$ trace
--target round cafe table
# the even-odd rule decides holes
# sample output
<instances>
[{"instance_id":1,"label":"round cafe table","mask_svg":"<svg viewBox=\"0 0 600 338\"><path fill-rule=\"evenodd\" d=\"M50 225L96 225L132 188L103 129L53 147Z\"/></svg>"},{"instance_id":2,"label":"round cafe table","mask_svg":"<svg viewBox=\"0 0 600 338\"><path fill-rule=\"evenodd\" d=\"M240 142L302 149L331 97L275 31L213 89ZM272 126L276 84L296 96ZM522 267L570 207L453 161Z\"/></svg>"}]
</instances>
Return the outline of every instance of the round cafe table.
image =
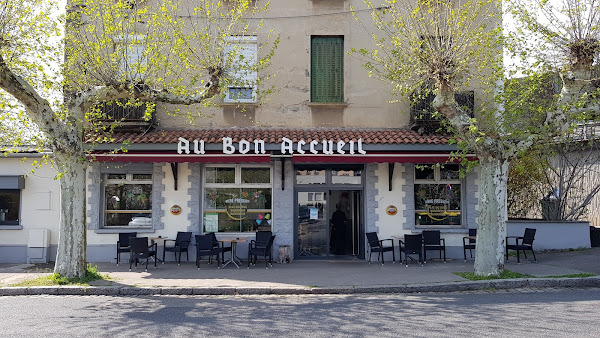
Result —
<instances>
[{"instance_id":1,"label":"round cafe table","mask_svg":"<svg viewBox=\"0 0 600 338\"><path fill-rule=\"evenodd\" d=\"M224 238L218 239L219 242L226 243L231 243L231 256L229 260L224 263L223 267L227 266L228 264L232 263L239 269L240 265L242 264L242 260L238 257L237 258L236 251L237 243L247 242L247 237L232 237L230 238Z\"/></svg>"}]
</instances>

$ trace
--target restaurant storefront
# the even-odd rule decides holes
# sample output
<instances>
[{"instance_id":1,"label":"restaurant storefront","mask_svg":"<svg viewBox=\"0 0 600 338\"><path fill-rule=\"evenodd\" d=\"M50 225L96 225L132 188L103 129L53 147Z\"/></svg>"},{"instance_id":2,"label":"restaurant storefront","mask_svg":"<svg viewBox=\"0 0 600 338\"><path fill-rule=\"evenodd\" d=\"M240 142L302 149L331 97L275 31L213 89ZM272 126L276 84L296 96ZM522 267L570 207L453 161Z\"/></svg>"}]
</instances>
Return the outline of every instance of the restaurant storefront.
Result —
<instances>
[{"instance_id":1,"label":"restaurant storefront","mask_svg":"<svg viewBox=\"0 0 600 338\"><path fill-rule=\"evenodd\" d=\"M256 231L271 231L276 235L275 250L282 245L290 246L294 259L303 258L366 257L365 233L375 231L382 238L430 229L441 229L450 236L449 250L462 254L458 238L464 234L469 224L474 224L476 198L474 193L476 189L475 172L464 178L459 177L457 165L446 163L453 148L444 142L443 136L421 136L410 131L388 129L378 130L335 129L291 130L249 128L242 130L225 130L163 131L160 139L147 134L138 140L129 134L121 140L130 142L128 152L112 154L102 152L102 145L96 149L97 162L88 173L89 249L90 260L107 258L117 232L134 231L173 238L178 231L190 231L196 234L215 232L218 237L245 237L252 239ZM245 245L240 242L239 255L245 256Z\"/></svg>"}]
</instances>

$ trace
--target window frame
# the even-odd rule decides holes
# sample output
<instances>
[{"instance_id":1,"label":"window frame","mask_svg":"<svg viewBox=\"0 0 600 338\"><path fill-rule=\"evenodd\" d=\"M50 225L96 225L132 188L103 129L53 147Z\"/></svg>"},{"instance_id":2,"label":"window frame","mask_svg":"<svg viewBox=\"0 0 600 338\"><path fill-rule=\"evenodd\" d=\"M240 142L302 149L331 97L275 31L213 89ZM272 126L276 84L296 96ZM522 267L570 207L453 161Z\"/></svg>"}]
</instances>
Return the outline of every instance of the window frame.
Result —
<instances>
[{"instance_id":1,"label":"window frame","mask_svg":"<svg viewBox=\"0 0 600 338\"><path fill-rule=\"evenodd\" d=\"M205 226L204 221L206 213L220 213L225 212L225 209L212 208L206 208L206 189L242 189L246 188L251 189L258 189L262 188L271 190L271 202L270 200L271 209L248 209L255 213L269 213L272 221L273 217L273 179L274 171L271 165L259 164L206 164L203 169L203 185L201 199L201 204L202 208L201 215L201 232L205 234ZM235 178L234 183L206 183L206 171L210 168L235 168ZM270 172L269 179L270 183L242 183L242 170L245 168L268 168ZM221 232L224 233L238 233L245 234L253 232L251 231L234 231L232 232Z\"/></svg>"},{"instance_id":2,"label":"window frame","mask_svg":"<svg viewBox=\"0 0 600 338\"><path fill-rule=\"evenodd\" d=\"M142 79L148 68L148 56L145 55L147 42L146 40L146 36L141 34L137 34L133 35L116 37L114 47L116 52L121 51L123 56L119 58L118 70L120 75L125 76L129 80L138 80Z\"/></svg>"},{"instance_id":3,"label":"window frame","mask_svg":"<svg viewBox=\"0 0 600 338\"><path fill-rule=\"evenodd\" d=\"M0 191L16 192L18 195L18 206L17 217L16 221L0 221L0 229L19 229L23 226L21 225L22 221L21 215L22 215L23 202L22 197L23 199L22 189L18 188L14 188L16 189L0 189Z\"/></svg>"},{"instance_id":4,"label":"window frame","mask_svg":"<svg viewBox=\"0 0 600 338\"><path fill-rule=\"evenodd\" d=\"M226 44L224 51L224 57L228 66L228 72L231 72L231 84L227 85L227 89L223 101L226 103L257 103L257 87L258 73L256 69L239 75L240 71L235 70L235 61L227 62L227 55L231 52L232 48L236 52L236 56L243 55L243 52L247 49L246 45L253 46L253 48L251 64L247 62L248 68L257 66L258 60L258 41L257 36L252 35L250 36L230 36L225 40ZM251 98L232 98L230 95L230 89L251 89ZM240 77L241 83L237 83L236 78ZM237 47L230 47L233 45L237 45ZM252 84L250 86L246 84Z\"/></svg>"},{"instance_id":5,"label":"window frame","mask_svg":"<svg viewBox=\"0 0 600 338\"><path fill-rule=\"evenodd\" d=\"M466 219L465 210L465 192L464 192L466 185L464 179L460 178L460 174L457 179L443 179L441 176L441 167L445 165L458 165L460 171L460 165L455 163L440 164L432 163L420 163L414 165L413 176L414 174L413 187L413 192L412 196L414 208L413 209L414 219L413 226L416 228L464 228ZM448 184L460 186L460 209L457 210L453 209L448 209L447 212L460 212L460 224L419 224L417 212L426 210L417 209L416 202L416 195L415 186L418 185L446 185ZM418 166L432 166L434 170L434 175L433 179L417 179L417 174Z\"/></svg>"},{"instance_id":6,"label":"window frame","mask_svg":"<svg viewBox=\"0 0 600 338\"><path fill-rule=\"evenodd\" d=\"M152 196L155 192L154 189L153 174L150 172L136 171L127 173L107 171L102 173L101 174L102 183L101 186L101 210L100 229L115 229L120 228L135 229L153 229L154 219L153 210L153 195L150 200L150 210L124 210L128 211L132 214L139 213L151 214L150 218L152 221L150 225L106 225L108 210L107 211L106 190L107 185L112 185L116 184L119 185L124 184L133 185L138 184L151 185ZM150 179L146 180L134 180L132 175L150 175ZM108 179L108 175L125 175L125 179Z\"/></svg>"}]
</instances>

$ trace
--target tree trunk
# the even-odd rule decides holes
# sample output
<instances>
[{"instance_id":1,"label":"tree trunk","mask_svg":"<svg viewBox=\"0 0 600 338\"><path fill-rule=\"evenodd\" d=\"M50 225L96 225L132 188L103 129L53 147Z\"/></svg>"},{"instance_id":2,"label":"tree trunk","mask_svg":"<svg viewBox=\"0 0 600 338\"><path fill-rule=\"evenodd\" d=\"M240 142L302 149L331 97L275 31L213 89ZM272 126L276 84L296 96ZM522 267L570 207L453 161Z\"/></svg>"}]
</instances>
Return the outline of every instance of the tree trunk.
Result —
<instances>
[{"instance_id":1,"label":"tree trunk","mask_svg":"<svg viewBox=\"0 0 600 338\"><path fill-rule=\"evenodd\" d=\"M479 187L479 213L477 219L478 228L477 235L476 244L475 274L483 276L497 275L504 269L507 214L507 188L508 168L509 162L506 160L489 157L480 158L481 175L481 179Z\"/></svg>"},{"instance_id":2,"label":"tree trunk","mask_svg":"<svg viewBox=\"0 0 600 338\"><path fill-rule=\"evenodd\" d=\"M57 254L54 272L69 278L81 277L85 276L86 266L86 225L85 220L86 192L85 186L87 162L77 154L68 154L63 152L59 154L55 153L55 162L59 171L63 175L60 179L61 187L61 213Z\"/></svg>"}]
</instances>

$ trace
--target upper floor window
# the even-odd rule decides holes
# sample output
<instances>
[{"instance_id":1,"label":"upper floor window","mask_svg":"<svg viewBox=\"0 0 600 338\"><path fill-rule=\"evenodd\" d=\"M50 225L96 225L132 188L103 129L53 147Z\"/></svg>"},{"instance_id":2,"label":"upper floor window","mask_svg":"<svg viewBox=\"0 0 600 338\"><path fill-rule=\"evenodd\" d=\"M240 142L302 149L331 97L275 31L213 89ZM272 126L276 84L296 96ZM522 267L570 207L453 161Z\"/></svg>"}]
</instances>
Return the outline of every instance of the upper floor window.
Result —
<instances>
[{"instance_id":1,"label":"upper floor window","mask_svg":"<svg viewBox=\"0 0 600 338\"><path fill-rule=\"evenodd\" d=\"M116 52L120 60L120 73L128 80L138 80L142 79L143 75L146 71L147 65L147 59L144 54L146 49L145 42L145 37L142 35L133 35L117 39L115 47Z\"/></svg>"},{"instance_id":2,"label":"upper floor window","mask_svg":"<svg viewBox=\"0 0 600 338\"><path fill-rule=\"evenodd\" d=\"M228 39L228 43L225 48L225 59L229 81L228 88L224 101L229 103L252 103L257 101L257 90L256 85L258 77L257 74L257 36L233 36Z\"/></svg>"},{"instance_id":3,"label":"upper floor window","mask_svg":"<svg viewBox=\"0 0 600 338\"><path fill-rule=\"evenodd\" d=\"M436 165L420 164L415 166L415 183L414 187L415 209L415 225L461 225L462 213L461 193L462 187L459 172L460 168L458 164L448 164Z\"/></svg>"},{"instance_id":4,"label":"upper floor window","mask_svg":"<svg viewBox=\"0 0 600 338\"><path fill-rule=\"evenodd\" d=\"M343 102L344 98L343 93L343 74L344 70L343 63L343 58L344 54L343 49L343 36L311 36L311 102L317 102L330 103Z\"/></svg>"}]
</instances>

